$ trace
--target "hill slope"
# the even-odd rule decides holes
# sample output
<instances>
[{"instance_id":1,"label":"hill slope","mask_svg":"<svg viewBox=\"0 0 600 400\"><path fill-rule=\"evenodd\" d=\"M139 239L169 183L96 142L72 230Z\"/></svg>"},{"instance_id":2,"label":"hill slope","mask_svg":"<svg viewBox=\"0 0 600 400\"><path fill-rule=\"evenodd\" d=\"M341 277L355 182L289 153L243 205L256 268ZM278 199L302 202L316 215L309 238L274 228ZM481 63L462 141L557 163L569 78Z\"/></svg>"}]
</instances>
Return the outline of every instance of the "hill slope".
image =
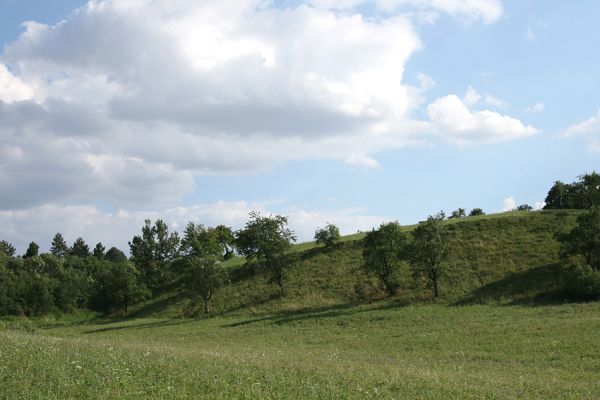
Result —
<instances>
[{"instance_id":1,"label":"hill slope","mask_svg":"<svg viewBox=\"0 0 600 400\"><path fill-rule=\"evenodd\" d=\"M525 303L560 299L562 272L558 257L558 244L554 238L557 232L573 226L577 212L545 211L509 213L447 221L451 232L452 253L449 260L450 270L440 283L441 300L450 303L498 303L502 304ZM335 249L328 251L309 242L295 246L299 260L288 269L285 282L286 290L282 296L261 272L255 273L244 266L243 259L235 259L222 264L228 271L229 279L212 300L214 313L227 313L240 311L254 313L285 311L362 303L384 298L378 280L362 271L362 234L347 236ZM149 315L176 316L199 315L199 305L189 300L185 293L175 290L135 309L131 315L136 317ZM402 303L428 301L431 296L424 282L414 279L409 266L405 264L396 278L400 285L400 290L393 300Z\"/></svg>"}]
</instances>

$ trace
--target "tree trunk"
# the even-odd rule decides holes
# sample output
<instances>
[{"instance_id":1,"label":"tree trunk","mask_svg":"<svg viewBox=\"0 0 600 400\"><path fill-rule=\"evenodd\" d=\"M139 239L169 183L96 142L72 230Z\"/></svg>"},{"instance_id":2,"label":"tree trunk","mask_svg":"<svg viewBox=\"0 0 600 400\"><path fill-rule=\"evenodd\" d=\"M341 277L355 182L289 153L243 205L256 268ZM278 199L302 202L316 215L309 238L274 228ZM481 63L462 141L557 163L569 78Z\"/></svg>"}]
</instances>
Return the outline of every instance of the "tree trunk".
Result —
<instances>
[{"instance_id":1,"label":"tree trunk","mask_svg":"<svg viewBox=\"0 0 600 400\"><path fill-rule=\"evenodd\" d=\"M209 304L209 299L205 298L203 299L204 301L204 311L207 315L210 311Z\"/></svg>"}]
</instances>

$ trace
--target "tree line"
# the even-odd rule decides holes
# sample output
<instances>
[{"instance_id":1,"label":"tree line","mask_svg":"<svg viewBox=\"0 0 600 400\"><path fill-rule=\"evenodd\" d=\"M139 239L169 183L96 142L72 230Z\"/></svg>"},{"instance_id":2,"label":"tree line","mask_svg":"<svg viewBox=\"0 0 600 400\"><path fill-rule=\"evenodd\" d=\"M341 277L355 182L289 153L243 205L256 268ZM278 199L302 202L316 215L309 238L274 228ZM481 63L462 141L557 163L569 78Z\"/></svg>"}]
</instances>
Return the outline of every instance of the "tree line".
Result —
<instances>
[{"instance_id":1,"label":"tree line","mask_svg":"<svg viewBox=\"0 0 600 400\"><path fill-rule=\"evenodd\" d=\"M154 222L146 220L139 235L135 235L129 243L130 256L114 247L107 250L101 242L92 248L79 236L70 247L59 232L53 237L49 253L40 254L38 244L31 242L23 256L17 256L15 247L6 241L0 241L0 315L35 315L66 312L84 308L106 313L127 312L131 306L176 287L185 289L190 297L201 300L206 313L210 312L210 301L228 277L228 272L219 264L236 255L245 257L245 269L262 273L284 294L286 270L295 263L296 255L291 248L297 237L288 226L288 218L280 215L263 215L252 211L244 228L236 231L224 225L213 227L189 222L180 237L177 232L170 232L166 223L160 219ZM440 297L440 281L451 267L448 262L452 249L449 244L451 232L444 221L468 216L466 210L459 208L448 216L442 211L422 221L410 232L405 231L398 222L387 222L367 233L362 242L363 269L377 277L387 295L392 296L399 290L394 277L401 268L410 268L415 278L426 280L434 298ZM575 265L577 285L586 287L585 293L600 293L600 176L595 172L580 176L578 181L568 185L556 182L547 195L546 209L571 207L588 209L577 218L577 226L572 230L558 235L562 257L582 260ZM342 239L338 227L331 223L315 231L315 241L327 250L335 248ZM482 208L474 208L469 216L484 215ZM523 204L518 210L528 211L532 208Z\"/></svg>"}]
</instances>

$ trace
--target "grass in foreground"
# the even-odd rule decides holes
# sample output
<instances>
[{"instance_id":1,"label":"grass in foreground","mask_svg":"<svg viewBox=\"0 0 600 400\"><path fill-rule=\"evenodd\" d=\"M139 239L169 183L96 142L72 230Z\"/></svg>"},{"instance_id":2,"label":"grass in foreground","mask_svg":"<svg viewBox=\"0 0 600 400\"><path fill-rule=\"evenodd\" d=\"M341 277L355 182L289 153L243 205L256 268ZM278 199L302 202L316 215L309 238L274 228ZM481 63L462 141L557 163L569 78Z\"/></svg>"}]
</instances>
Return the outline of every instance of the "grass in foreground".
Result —
<instances>
[{"instance_id":1,"label":"grass in foreground","mask_svg":"<svg viewBox=\"0 0 600 400\"><path fill-rule=\"evenodd\" d=\"M459 307L432 305L402 307L391 303L377 303L367 306L308 310L255 317L231 316L201 320L175 319L141 319L121 321L65 321L41 323L34 332L0 327L0 397L9 399L28 398L64 399L69 398L254 398L258 399L303 398L412 398L429 399L470 398L508 399L519 398L600 399L600 303L535 307L472 305Z\"/></svg>"}]
</instances>

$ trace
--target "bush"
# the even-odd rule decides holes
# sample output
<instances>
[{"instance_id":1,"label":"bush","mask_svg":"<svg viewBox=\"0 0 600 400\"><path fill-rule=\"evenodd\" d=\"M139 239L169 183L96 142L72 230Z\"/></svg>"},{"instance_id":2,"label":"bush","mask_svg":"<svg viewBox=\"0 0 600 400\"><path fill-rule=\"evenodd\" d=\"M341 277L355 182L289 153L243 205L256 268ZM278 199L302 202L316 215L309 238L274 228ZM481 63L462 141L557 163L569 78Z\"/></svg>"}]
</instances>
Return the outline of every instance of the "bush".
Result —
<instances>
[{"instance_id":1,"label":"bush","mask_svg":"<svg viewBox=\"0 0 600 400\"><path fill-rule=\"evenodd\" d=\"M569 277L567 284L567 288L569 295L575 299L584 300L593 300L600 299L600 270L594 268L586 264L582 265L570 266Z\"/></svg>"}]
</instances>

